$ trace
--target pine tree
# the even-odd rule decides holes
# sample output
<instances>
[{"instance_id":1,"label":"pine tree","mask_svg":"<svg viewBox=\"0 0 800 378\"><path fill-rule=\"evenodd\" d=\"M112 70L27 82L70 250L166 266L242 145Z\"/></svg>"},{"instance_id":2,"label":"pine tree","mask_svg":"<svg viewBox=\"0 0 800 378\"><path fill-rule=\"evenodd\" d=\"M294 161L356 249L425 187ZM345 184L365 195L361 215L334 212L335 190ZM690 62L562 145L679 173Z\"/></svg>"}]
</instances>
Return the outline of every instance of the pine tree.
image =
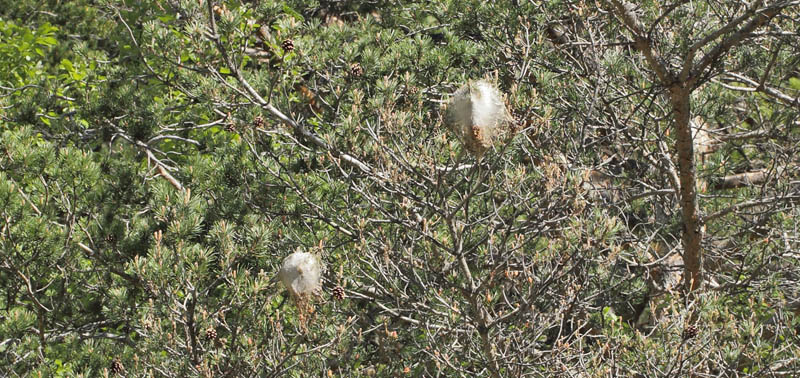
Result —
<instances>
[{"instance_id":1,"label":"pine tree","mask_svg":"<svg viewBox=\"0 0 800 378\"><path fill-rule=\"evenodd\" d=\"M0 375L253 376L311 375L380 376L744 375L762 371L787 376L797 370L797 258L798 40L796 33L800 6L796 1L731 2L515 1L406 2L288 1L52 1L46 6L27 0L0 7L0 306ZM504 128L473 153L463 131L484 131L483 117L458 117L461 134L454 134L446 105L472 85L491 95L491 105ZM321 269L306 303L277 283L287 255L315 256Z\"/></svg>"}]
</instances>

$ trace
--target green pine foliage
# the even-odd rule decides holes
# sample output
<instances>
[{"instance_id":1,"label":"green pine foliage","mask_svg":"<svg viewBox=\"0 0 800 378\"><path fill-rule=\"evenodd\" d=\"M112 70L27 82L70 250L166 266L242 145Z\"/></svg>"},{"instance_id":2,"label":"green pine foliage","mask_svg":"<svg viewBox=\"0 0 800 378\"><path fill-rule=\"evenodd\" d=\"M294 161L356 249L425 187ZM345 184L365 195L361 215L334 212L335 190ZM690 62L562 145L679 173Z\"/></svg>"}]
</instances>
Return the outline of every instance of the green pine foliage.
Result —
<instances>
[{"instance_id":1,"label":"green pine foliage","mask_svg":"<svg viewBox=\"0 0 800 378\"><path fill-rule=\"evenodd\" d=\"M794 375L799 369L800 306L798 244L798 39L799 5L789 1L765 1L761 9L726 0L667 4L648 0L627 8L620 1L189 1L0 1L0 376L701 376ZM476 160L444 126L445 103L463 83L484 78L505 94L513 132ZM632 15L649 32L644 44L668 70L680 73L687 60L695 68L719 49L731 48L697 71L689 95L694 141L692 154L684 155L669 91L625 16ZM284 258L295 250L316 253L324 267L322 289L306 307L273 280ZM686 219L701 218L702 284L688 283ZM681 157L694 156L699 214L686 214L679 186ZM763 15L769 21L737 38L739 28Z\"/></svg>"}]
</instances>

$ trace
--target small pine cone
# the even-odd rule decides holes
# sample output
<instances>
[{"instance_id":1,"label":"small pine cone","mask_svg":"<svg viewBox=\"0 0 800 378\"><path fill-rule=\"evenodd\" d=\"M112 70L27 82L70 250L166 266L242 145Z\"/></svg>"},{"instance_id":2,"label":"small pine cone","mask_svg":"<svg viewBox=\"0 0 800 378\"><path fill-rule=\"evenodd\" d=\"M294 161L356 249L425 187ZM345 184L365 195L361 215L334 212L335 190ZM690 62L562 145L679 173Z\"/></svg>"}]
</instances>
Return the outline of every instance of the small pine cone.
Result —
<instances>
[{"instance_id":1,"label":"small pine cone","mask_svg":"<svg viewBox=\"0 0 800 378\"><path fill-rule=\"evenodd\" d=\"M333 298L337 300L341 300L345 298L345 293L343 288L344 287L338 286L334 288L333 287L332 294Z\"/></svg>"},{"instance_id":2,"label":"small pine cone","mask_svg":"<svg viewBox=\"0 0 800 378\"><path fill-rule=\"evenodd\" d=\"M551 24L547 26L546 31L548 37L552 42L552 43L556 45L560 45L564 44L568 42L565 32L561 26L556 24Z\"/></svg>"},{"instance_id":3,"label":"small pine cone","mask_svg":"<svg viewBox=\"0 0 800 378\"><path fill-rule=\"evenodd\" d=\"M226 130L231 133L236 132L236 127L234 123L233 122L229 122L226 126Z\"/></svg>"},{"instance_id":4,"label":"small pine cone","mask_svg":"<svg viewBox=\"0 0 800 378\"><path fill-rule=\"evenodd\" d=\"M285 39L281 44L282 49L286 52L292 51L294 48L295 47L292 39Z\"/></svg>"},{"instance_id":5,"label":"small pine cone","mask_svg":"<svg viewBox=\"0 0 800 378\"><path fill-rule=\"evenodd\" d=\"M214 340L218 337L216 329L212 327L210 327L206 330L205 337L208 340Z\"/></svg>"},{"instance_id":6,"label":"small pine cone","mask_svg":"<svg viewBox=\"0 0 800 378\"><path fill-rule=\"evenodd\" d=\"M232 187L238 186L239 182L239 177L234 171L228 170L226 171L225 171L223 175L225 180L226 180L226 183Z\"/></svg>"},{"instance_id":7,"label":"small pine cone","mask_svg":"<svg viewBox=\"0 0 800 378\"><path fill-rule=\"evenodd\" d=\"M364 74L364 70L360 63L356 62L350 65L350 74L354 77L359 77L363 75Z\"/></svg>"},{"instance_id":8,"label":"small pine cone","mask_svg":"<svg viewBox=\"0 0 800 378\"><path fill-rule=\"evenodd\" d=\"M265 121L263 117L259 115L260 116L256 116L253 121L253 126L256 128L263 128L265 125Z\"/></svg>"},{"instance_id":9,"label":"small pine cone","mask_svg":"<svg viewBox=\"0 0 800 378\"><path fill-rule=\"evenodd\" d=\"M698 330L696 326L691 325L686 327L683 334L683 338L686 340L693 338L697 336L699 331Z\"/></svg>"},{"instance_id":10,"label":"small pine cone","mask_svg":"<svg viewBox=\"0 0 800 378\"><path fill-rule=\"evenodd\" d=\"M124 371L124 367L119 358L115 358L111 363L110 370L112 374L119 374L123 372Z\"/></svg>"},{"instance_id":11,"label":"small pine cone","mask_svg":"<svg viewBox=\"0 0 800 378\"><path fill-rule=\"evenodd\" d=\"M222 17L225 11L225 8L216 5L212 8L214 12L218 17Z\"/></svg>"}]
</instances>

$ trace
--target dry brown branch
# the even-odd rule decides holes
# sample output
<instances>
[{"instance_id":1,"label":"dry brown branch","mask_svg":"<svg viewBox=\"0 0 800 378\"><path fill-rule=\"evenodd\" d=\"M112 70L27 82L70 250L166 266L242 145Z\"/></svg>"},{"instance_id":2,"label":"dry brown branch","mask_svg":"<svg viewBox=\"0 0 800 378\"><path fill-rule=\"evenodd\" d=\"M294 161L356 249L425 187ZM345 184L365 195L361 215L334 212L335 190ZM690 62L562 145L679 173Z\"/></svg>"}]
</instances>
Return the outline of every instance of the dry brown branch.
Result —
<instances>
[{"instance_id":1,"label":"dry brown branch","mask_svg":"<svg viewBox=\"0 0 800 378\"><path fill-rule=\"evenodd\" d=\"M800 108L800 98L787 95L781 91L758 82L743 75L735 73L727 73L725 79L728 81L741 83L749 85L748 87L736 86L721 83L722 86L730 90L748 92L759 92L764 94L777 100L783 104L790 107Z\"/></svg>"},{"instance_id":2,"label":"dry brown branch","mask_svg":"<svg viewBox=\"0 0 800 378\"><path fill-rule=\"evenodd\" d=\"M156 166L158 170L160 175L163 177L179 191L183 190L183 185L176 179L166 170L164 166L154 155L149 149L145 149L147 155L149 160L153 162Z\"/></svg>"},{"instance_id":3,"label":"dry brown branch","mask_svg":"<svg viewBox=\"0 0 800 378\"><path fill-rule=\"evenodd\" d=\"M759 171L754 171L725 176L720 178L713 183L712 188L715 190L723 190L740 188L745 186L749 186L762 184L767 180L768 176L766 170L757 170Z\"/></svg>"},{"instance_id":4,"label":"dry brown branch","mask_svg":"<svg viewBox=\"0 0 800 378\"><path fill-rule=\"evenodd\" d=\"M636 49L642 52L651 68L654 70L657 76L662 82L667 83L672 82L673 75L668 70L657 50L654 49L649 38L645 33L645 28L640 22L635 12L635 5L625 1L613 0L610 1L614 8L613 12L623 23L633 35Z\"/></svg>"}]
</instances>

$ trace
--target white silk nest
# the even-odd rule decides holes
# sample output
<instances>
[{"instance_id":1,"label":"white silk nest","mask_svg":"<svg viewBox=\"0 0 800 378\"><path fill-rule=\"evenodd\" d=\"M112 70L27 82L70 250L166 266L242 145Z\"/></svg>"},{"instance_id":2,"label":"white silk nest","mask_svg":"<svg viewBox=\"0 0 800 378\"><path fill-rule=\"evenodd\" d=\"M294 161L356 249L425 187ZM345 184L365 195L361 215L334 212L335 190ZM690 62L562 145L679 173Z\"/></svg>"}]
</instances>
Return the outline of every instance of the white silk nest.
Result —
<instances>
[{"instance_id":1,"label":"white silk nest","mask_svg":"<svg viewBox=\"0 0 800 378\"><path fill-rule=\"evenodd\" d=\"M456 136L470 153L477 158L481 158L484 154L503 133L511 118L500 93L493 85L483 79L465 84L455 92L447 105L446 117L445 121L448 127Z\"/></svg>"},{"instance_id":2,"label":"white silk nest","mask_svg":"<svg viewBox=\"0 0 800 378\"><path fill-rule=\"evenodd\" d=\"M285 258L278 274L280 280L293 297L298 298L306 297L314 293L321 288L321 274L322 274L320 262L316 256L307 252L295 252Z\"/></svg>"}]
</instances>

